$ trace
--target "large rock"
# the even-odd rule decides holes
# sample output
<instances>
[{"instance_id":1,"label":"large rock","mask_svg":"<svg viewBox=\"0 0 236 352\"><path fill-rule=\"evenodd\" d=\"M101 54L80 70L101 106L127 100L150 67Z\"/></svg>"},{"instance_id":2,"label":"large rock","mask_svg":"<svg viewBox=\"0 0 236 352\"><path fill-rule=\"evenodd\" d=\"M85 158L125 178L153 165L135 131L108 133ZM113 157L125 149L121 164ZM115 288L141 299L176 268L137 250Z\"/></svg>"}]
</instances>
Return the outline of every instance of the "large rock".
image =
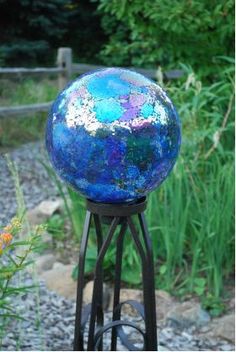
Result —
<instances>
[{"instance_id":1,"label":"large rock","mask_svg":"<svg viewBox=\"0 0 236 352\"><path fill-rule=\"evenodd\" d=\"M155 291L156 303L156 309L157 319L158 323L163 322L166 320L168 312L173 308L174 304L175 304L173 299L169 293L165 291L161 290L157 290Z\"/></svg>"},{"instance_id":2,"label":"large rock","mask_svg":"<svg viewBox=\"0 0 236 352\"><path fill-rule=\"evenodd\" d=\"M210 316L206 311L201 308L200 304L193 301L188 301L186 302L177 304L169 311L167 315L167 320L168 318L169 322L182 328L185 328L191 326L189 325L194 325L198 327L200 327L209 323L210 321Z\"/></svg>"},{"instance_id":3,"label":"large rock","mask_svg":"<svg viewBox=\"0 0 236 352\"><path fill-rule=\"evenodd\" d=\"M171 296L168 292L161 290L156 290L155 292L156 304L156 310L157 318L158 322L162 322L166 320L167 315L169 311L173 306L174 302ZM122 288L120 292L120 302L122 302L128 300L135 300L143 304L143 291L138 289L132 289ZM136 316L137 312L131 307L127 304L125 304L122 308L122 312L123 312L130 315ZM113 288L112 288L110 297L111 297L109 306L109 310L113 310Z\"/></svg>"},{"instance_id":4,"label":"large rock","mask_svg":"<svg viewBox=\"0 0 236 352\"><path fill-rule=\"evenodd\" d=\"M85 305L91 303L92 301L93 289L94 281L90 281L85 285L83 293L83 301ZM103 285L103 307L105 311L108 308L110 300L110 294L111 294L109 286L105 283Z\"/></svg>"},{"instance_id":5,"label":"large rock","mask_svg":"<svg viewBox=\"0 0 236 352\"><path fill-rule=\"evenodd\" d=\"M36 270L38 274L40 274L51 269L56 261L56 259L55 255L48 253L50 254L45 254L38 257L35 262Z\"/></svg>"},{"instance_id":6,"label":"large rock","mask_svg":"<svg viewBox=\"0 0 236 352\"><path fill-rule=\"evenodd\" d=\"M90 281L85 285L83 293L83 301L85 305L91 303L92 299L93 291L93 287L94 283L92 280Z\"/></svg>"},{"instance_id":7,"label":"large rock","mask_svg":"<svg viewBox=\"0 0 236 352\"><path fill-rule=\"evenodd\" d=\"M142 291L137 289L130 289L122 288L120 291L120 302L123 302L129 300L135 300L141 303L143 302L143 298ZM129 315L133 316L137 316L138 314L135 309L134 309L128 304L124 304L122 308L122 312ZM113 287L109 306L109 310L112 310L113 308Z\"/></svg>"},{"instance_id":8,"label":"large rock","mask_svg":"<svg viewBox=\"0 0 236 352\"><path fill-rule=\"evenodd\" d=\"M63 203L62 199L58 198L54 200L47 200L43 201L39 204L33 209L29 210L27 213L27 218L30 224L33 225L37 225L41 224L46 221L56 212L60 211L63 205Z\"/></svg>"},{"instance_id":9,"label":"large rock","mask_svg":"<svg viewBox=\"0 0 236 352\"><path fill-rule=\"evenodd\" d=\"M66 298L71 299L75 299L76 297L76 283L72 278L72 273L74 266L72 265L65 265L61 263L57 262L55 262L51 270L45 271L40 275L40 278L44 280L46 284L47 288L53 291Z\"/></svg>"},{"instance_id":10,"label":"large rock","mask_svg":"<svg viewBox=\"0 0 236 352\"><path fill-rule=\"evenodd\" d=\"M214 319L214 320L210 326L210 330L206 335L206 336L213 337L218 337L218 338L226 340L234 344L235 342L235 313L231 313L222 317Z\"/></svg>"},{"instance_id":11,"label":"large rock","mask_svg":"<svg viewBox=\"0 0 236 352\"><path fill-rule=\"evenodd\" d=\"M136 300L140 302L144 301L143 300L142 291L137 289L130 289L122 288L120 291L120 301L132 300Z\"/></svg>"}]
</instances>

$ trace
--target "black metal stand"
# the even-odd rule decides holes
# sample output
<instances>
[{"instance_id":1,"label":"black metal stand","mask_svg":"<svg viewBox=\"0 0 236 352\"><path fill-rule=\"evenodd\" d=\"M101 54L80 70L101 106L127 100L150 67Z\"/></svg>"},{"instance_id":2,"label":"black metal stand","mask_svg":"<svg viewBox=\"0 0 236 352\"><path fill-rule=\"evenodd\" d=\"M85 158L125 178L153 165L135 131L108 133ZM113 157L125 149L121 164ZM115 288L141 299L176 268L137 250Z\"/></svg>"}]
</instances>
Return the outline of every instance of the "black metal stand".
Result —
<instances>
[{"instance_id":1,"label":"black metal stand","mask_svg":"<svg viewBox=\"0 0 236 352\"><path fill-rule=\"evenodd\" d=\"M145 220L144 213L146 206L146 200L142 199L134 203L124 204L104 204L87 201L87 210L83 233L80 250L77 296L74 347L74 351L84 351L84 336L85 326L88 321L88 338L86 350L90 351L103 350L103 334L111 329L111 351L116 351L117 347L117 338L119 337L123 345L129 350L138 350L136 346L130 341L124 331L123 326L129 326L137 330L141 335L143 339L143 348L140 350L149 351L157 351L157 336L154 273L154 271L152 247ZM123 246L124 236L128 227L141 259L142 269L143 291L143 305L136 301L130 300L124 302L120 302L120 290ZM119 233L117 238L114 289L113 312L112 322L104 325L103 296L103 259L112 240L118 225L120 228ZM93 217L96 231L98 255L95 267L92 303L82 308L83 296L85 259L92 217ZM145 327L144 331L137 325L126 320L122 320L121 311L123 304L129 304L140 314L144 321ZM103 238L101 222L111 224L107 236ZM139 235L132 218L133 215L138 215L139 223L141 230L141 236Z\"/></svg>"}]
</instances>

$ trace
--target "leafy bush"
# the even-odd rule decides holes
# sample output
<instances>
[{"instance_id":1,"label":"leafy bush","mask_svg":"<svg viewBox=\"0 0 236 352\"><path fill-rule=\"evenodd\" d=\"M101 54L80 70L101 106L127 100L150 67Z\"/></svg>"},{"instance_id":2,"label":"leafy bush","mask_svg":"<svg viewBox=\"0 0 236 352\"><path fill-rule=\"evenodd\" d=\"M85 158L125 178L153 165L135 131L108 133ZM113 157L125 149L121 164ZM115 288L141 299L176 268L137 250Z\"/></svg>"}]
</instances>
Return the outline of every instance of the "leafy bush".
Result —
<instances>
[{"instance_id":1,"label":"leafy bush","mask_svg":"<svg viewBox=\"0 0 236 352\"><path fill-rule=\"evenodd\" d=\"M134 0L130 1L124 0L99 0L99 4L98 8L102 16L102 22L104 30L109 36L109 41L101 52L101 56L104 62L109 66L114 65L123 66L127 65L138 66L155 66L159 65L163 66L170 65L175 68L179 61L186 63L192 66L194 70L201 70L205 74L209 72L214 73L214 57L221 55L229 55L233 56L234 14L234 4L232 0L228 0L221 2L216 1L182 0L163 1L157 0L144 0L146 1Z\"/></svg>"}]
</instances>

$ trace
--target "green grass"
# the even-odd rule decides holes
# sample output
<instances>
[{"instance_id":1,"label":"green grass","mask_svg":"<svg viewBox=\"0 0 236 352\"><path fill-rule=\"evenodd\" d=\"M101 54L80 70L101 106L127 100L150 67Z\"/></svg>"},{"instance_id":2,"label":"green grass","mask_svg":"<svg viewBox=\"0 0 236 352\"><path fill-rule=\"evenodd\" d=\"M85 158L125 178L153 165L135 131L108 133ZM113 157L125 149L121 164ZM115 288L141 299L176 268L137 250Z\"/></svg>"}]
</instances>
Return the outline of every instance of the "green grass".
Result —
<instances>
[{"instance_id":1,"label":"green grass","mask_svg":"<svg viewBox=\"0 0 236 352\"><path fill-rule=\"evenodd\" d=\"M228 58L228 67L215 77L213 82L204 85L189 67L183 66L186 73L185 80L168 83L166 87L177 108L181 118L183 139L180 156L172 173L166 181L154 192L150 194L146 214L153 243L156 272L156 284L158 288L166 289L177 294L193 293L202 297L208 307L218 305L218 298L225 295L224 287L232 276L234 268L234 225L233 216L234 206L233 133L234 118L233 95L234 89L232 60ZM38 116L35 120L31 118L5 121L8 133L3 131L2 145L10 145L41 136L44 129L45 118ZM11 96L12 101L8 96L7 85L3 97L8 98L8 103L28 103L53 100L57 92L56 82L46 80L41 82L25 81L25 85ZM84 218L84 200L68 188L65 192L60 182L55 179L61 194L65 201L65 212L71 223L71 227L77 241L80 239ZM138 285L140 281L140 264L131 239L127 236L124 256L123 267L124 272L123 279L128 285ZM112 277L114 260L114 244L104 262L107 277ZM96 254L92 240L87 266L91 270ZM14 142L9 138L9 134L16 137ZM46 166L50 175L55 178L49 168Z\"/></svg>"},{"instance_id":2,"label":"green grass","mask_svg":"<svg viewBox=\"0 0 236 352\"><path fill-rule=\"evenodd\" d=\"M177 106L182 122L183 142L180 156L172 174L157 191L152 193L149 198L149 208L147 212L147 216L153 242L156 261L157 277L157 285L172 290L177 289L181 292L194 292L203 296L210 293L216 298L224 293L224 280L229 278L234 269L234 176L233 131L234 119L233 96L234 89L233 80L233 68L229 65L228 69L223 71L217 82L207 86L203 86L196 76L187 68L188 78L185 82L169 86L169 91Z\"/></svg>"},{"instance_id":3,"label":"green grass","mask_svg":"<svg viewBox=\"0 0 236 352\"><path fill-rule=\"evenodd\" d=\"M27 79L20 81L0 80L0 106L13 106L47 102L54 100L58 92L57 81L55 80L44 79L40 80ZM15 147L20 145L43 137L47 115L46 113L38 113L32 116L8 117L0 119L0 148L8 148Z\"/></svg>"},{"instance_id":4,"label":"green grass","mask_svg":"<svg viewBox=\"0 0 236 352\"><path fill-rule=\"evenodd\" d=\"M11 106L29 104L44 102L54 100L56 95L58 91L57 80L41 79L32 79L28 78L21 81L1 80L0 91L0 106Z\"/></svg>"},{"instance_id":5,"label":"green grass","mask_svg":"<svg viewBox=\"0 0 236 352\"><path fill-rule=\"evenodd\" d=\"M197 176L190 175L182 157L179 161L173 173L160 189L149 196L149 208L147 212L147 217L153 242L157 273L157 286L171 290L185 288L185 291L199 293L200 289L196 283L196 279L203 279L204 287L209 289L214 296L219 297L223 292L223 278L228 278L233 269L234 255L233 245L234 241L233 214L234 195L233 188L233 165L229 163L222 166L214 155L214 167L204 180ZM206 291L202 290L202 294Z\"/></svg>"}]
</instances>

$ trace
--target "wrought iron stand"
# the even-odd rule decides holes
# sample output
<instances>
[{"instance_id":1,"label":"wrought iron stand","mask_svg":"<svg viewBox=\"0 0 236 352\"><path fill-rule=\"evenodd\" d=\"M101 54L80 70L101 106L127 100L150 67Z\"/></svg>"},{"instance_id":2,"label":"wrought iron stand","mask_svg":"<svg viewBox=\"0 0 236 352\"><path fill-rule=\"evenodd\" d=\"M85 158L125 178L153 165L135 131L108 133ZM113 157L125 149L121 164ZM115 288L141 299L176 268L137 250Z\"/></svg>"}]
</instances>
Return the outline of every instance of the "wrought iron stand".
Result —
<instances>
[{"instance_id":1,"label":"wrought iron stand","mask_svg":"<svg viewBox=\"0 0 236 352\"><path fill-rule=\"evenodd\" d=\"M86 350L90 351L103 350L103 334L111 329L111 342L110 351L116 351L117 347L117 338L119 337L123 345L129 350L138 350L125 333L123 326L129 326L137 330L141 335L143 339L143 348L140 350L149 351L157 351L157 337L156 314L153 258L152 247L145 220L144 213L146 206L146 199L142 199L134 203L124 204L107 204L97 203L87 200L87 210L79 256L79 265L77 297L74 345L74 351L82 351ZM139 302L132 300L120 302L120 293L122 258L124 237L128 227L134 241L138 253L141 259L142 269L143 291L143 305ZM103 296L103 259L114 236L118 227L120 228L116 240L116 255L112 322L104 325ZM85 259L92 217L94 219L97 241L97 246L98 254L95 267L92 303L82 308L83 297L84 275ZM122 320L121 311L123 304L128 304L134 308L140 314L144 321L145 325L144 331L137 325L126 320ZM109 230L105 238L103 238L101 223L111 224ZM138 232L132 218L134 215L138 215L141 236ZM88 336L87 347L84 346L84 334L86 322L88 325Z\"/></svg>"}]
</instances>

